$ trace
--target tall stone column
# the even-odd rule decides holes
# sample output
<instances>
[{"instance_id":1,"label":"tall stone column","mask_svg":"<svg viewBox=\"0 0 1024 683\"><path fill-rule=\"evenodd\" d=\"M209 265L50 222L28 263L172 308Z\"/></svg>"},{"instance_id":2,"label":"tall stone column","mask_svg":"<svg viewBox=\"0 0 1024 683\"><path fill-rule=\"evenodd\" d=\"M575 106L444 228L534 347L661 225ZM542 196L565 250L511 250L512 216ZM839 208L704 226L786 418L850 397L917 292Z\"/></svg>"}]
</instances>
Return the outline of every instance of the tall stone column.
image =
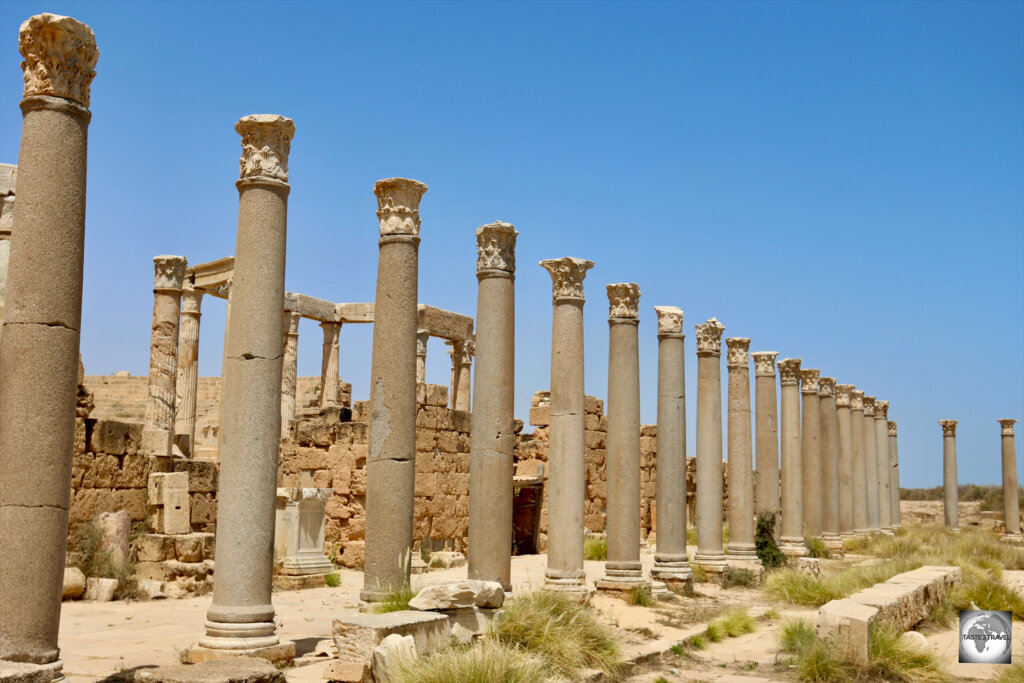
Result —
<instances>
[{"instance_id":1,"label":"tall stone column","mask_svg":"<svg viewBox=\"0 0 1024 683\"><path fill-rule=\"evenodd\" d=\"M476 321L479 352L476 368L476 392L471 419L468 578L500 582L506 591L511 591L511 544L513 521L513 454L515 441L514 412L515 328L515 246L518 233L510 223L494 222L476 230L477 251L478 304ZM469 410L468 379L470 365L466 364L466 393L452 405L459 410ZM462 361L456 354L469 355L464 343L453 344L453 364L460 365Z\"/></svg>"},{"instance_id":2,"label":"tall stone column","mask_svg":"<svg viewBox=\"0 0 1024 683\"><path fill-rule=\"evenodd\" d=\"M186 283L182 292L177 360L178 370L176 391L178 396L175 423L175 433L184 436L187 443L190 457L195 457L195 442L198 366L199 335L203 292Z\"/></svg>"},{"instance_id":3,"label":"tall stone column","mask_svg":"<svg viewBox=\"0 0 1024 683\"><path fill-rule=\"evenodd\" d=\"M802 432L801 443L803 518L804 532L812 537L822 536L822 507L823 503L822 468L822 452L820 440L819 387L819 370L804 368L801 372L802 415Z\"/></svg>"},{"instance_id":4,"label":"tall stone column","mask_svg":"<svg viewBox=\"0 0 1024 683\"><path fill-rule=\"evenodd\" d=\"M1014 424L1017 419L998 419L1001 426L1001 446L1002 464L1004 517L1005 529L1003 540L1015 544L1024 544L1024 537L1021 533L1020 519L1019 496L1014 436Z\"/></svg>"},{"instance_id":5,"label":"tall stone column","mask_svg":"<svg viewBox=\"0 0 1024 683\"><path fill-rule=\"evenodd\" d=\"M234 127L241 137L238 223L231 300L232 313L227 330L226 364L223 373L220 466L216 536L217 552L213 599L207 612L206 633L188 655L192 662L244 653L277 661L290 661L294 656L294 643L280 640L274 622L275 611L271 601L273 571L278 452L281 432L280 391L282 378L283 324L288 184L288 157L295 128L291 119L277 115L254 115L241 118Z\"/></svg>"},{"instance_id":6,"label":"tall stone column","mask_svg":"<svg viewBox=\"0 0 1024 683\"><path fill-rule=\"evenodd\" d=\"M694 562L708 572L723 572L727 563L723 548L723 518L722 510L723 488L722 426L720 360L722 335L725 329L714 317L696 326L698 366L697 403L697 478L696 504L698 548Z\"/></svg>"},{"instance_id":7,"label":"tall stone column","mask_svg":"<svg viewBox=\"0 0 1024 683\"><path fill-rule=\"evenodd\" d=\"M553 282L553 320L550 401L548 500L548 565L545 571L545 588L581 600L588 597L583 560L585 484L583 308L585 302L583 280L594 262L570 257L540 261L540 265L550 272Z\"/></svg>"},{"instance_id":8,"label":"tall stone column","mask_svg":"<svg viewBox=\"0 0 1024 683\"><path fill-rule=\"evenodd\" d=\"M750 338L727 338L728 396L727 412L729 497L728 514L730 537L727 550L730 559L757 561L754 542L754 501L753 456L749 368L749 354Z\"/></svg>"},{"instance_id":9,"label":"tall stone column","mask_svg":"<svg viewBox=\"0 0 1024 683\"><path fill-rule=\"evenodd\" d=\"M294 420L296 412L297 386L297 358L298 328L301 316L297 311L283 311L283 355L281 393L281 438L286 438L290 429L290 423Z\"/></svg>"},{"instance_id":10,"label":"tall stone column","mask_svg":"<svg viewBox=\"0 0 1024 683\"><path fill-rule=\"evenodd\" d=\"M891 484L892 506L891 517L894 529L901 529L900 494L899 465L898 454L897 431L897 423L893 421L887 422L889 445L889 453L891 461Z\"/></svg>"},{"instance_id":11,"label":"tall stone column","mask_svg":"<svg viewBox=\"0 0 1024 683\"><path fill-rule=\"evenodd\" d=\"M147 455L170 456L175 425L176 386L178 363L177 359L181 296L187 261L183 256L158 256L153 259L155 266L154 299L145 421L142 437L141 450Z\"/></svg>"},{"instance_id":12,"label":"tall stone column","mask_svg":"<svg viewBox=\"0 0 1024 683\"><path fill-rule=\"evenodd\" d=\"M849 384L836 384L835 389L835 400L838 446L838 467L839 487L838 492L839 514L839 527L841 539L846 540L852 538L855 532L854 499L855 484L854 475L854 459L852 443L851 418L851 396L854 386Z\"/></svg>"},{"instance_id":13,"label":"tall stone column","mask_svg":"<svg viewBox=\"0 0 1024 683\"><path fill-rule=\"evenodd\" d=\"M820 377L819 384L820 448L822 467L822 538L831 551L842 552L843 546L840 534L840 507L839 432L838 419L835 395L836 379L831 377Z\"/></svg>"},{"instance_id":14,"label":"tall stone column","mask_svg":"<svg viewBox=\"0 0 1024 683\"><path fill-rule=\"evenodd\" d=\"M607 482L606 503L607 519L606 523L607 549L606 574L597 584L598 589L624 591L647 582L643 579L640 560L641 523L640 386L639 374L638 307L641 293L637 283L607 284L609 303L609 359L607 409L606 478Z\"/></svg>"},{"instance_id":15,"label":"tall stone column","mask_svg":"<svg viewBox=\"0 0 1024 683\"><path fill-rule=\"evenodd\" d=\"M63 572L65 563L77 393L85 220L87 128L90 120L89 89L98 55L92 29L69 17L41 13L21 24L18 40L25 80L17 189L4 314L4 328L0 343L0 659L48 665L62 681L58 642Z\"/></svg>"},{"instance_id":16,"label":"tall stone column","mask_svg":"<svg viewBox=\"0 0 1024 683\"><path fill-rule=\"evenodd\" d=\"M876 400L874 421L875 431L877 467L878 471L879 524L882 531L889 534L893 533L891 517L891 459L889 453L889 445L887 423L887 415L889 403L886 401Z\"/></svg>"},{"instance_id":17,"label":"tall stone column","mask_svg":"<svg viewBox=\"0 0 1024 683\"><path fill-rule=\"evenodd\" d=\"M473 358L475 351L475 343L471 340L446 342L450 347L449 353L452 360L452 376L450 398L451 409L469 411L471 406L471 377Z\"/></svg>"},{"instance_id":18,"label":"tall stone column","mask_svg":"<svg viewBox=\"0 0 1024 683\"><path fill-rule=\"evenodd\" d=\"M693 575L689 565L686 547L686 432L685 403L685 336L682 332L683 312L679 307L657 306L659 347L658 364L658 401L657 410L658 450L656 488L657 545L652 577L665 582L674 592L684 592Z\"/></svg>"},{"instance_id":19,"label":"tall stone column","mask_svg":"<svg viewBox=\"0 0 1024 683\"><path fill-rule=\"evenodd\" d=\"M427 185L413 180L394 178L378 181L375 185L380 225L379 259L375 303L371 372L369 447L367 466L364 579L361 598L366 601L379 601L392 590L408 586L412 553L415 488L415 425L416 417L418 297L418 250L421 223L418 207Z\"/></svg>"},{"instance_id":20,"label":"tall stone column","mask_svg":"<svg viewBox=\"0 0 1024 683\"><path fill-rule=\"evenodd\" d=\"M955 533L959 533L958 494L957 464L956 453L956 436L957 420L938 420L943 432L943 463L944 485L944 503L945 523L946 527Z\"/></svg>"},{"instance_id":21,"label":"tall stone column","mask_svg":"<svg viewBox=\"0 0 1024 683\"><path fill-rule=\"evenodd\" d=\"M779 352L770 351L752 353L755 367L755 442L756 472L755 479L757 512L768 511L779 517L781 512L780 499L779 450L777 395L775 385L776 377L775 362ZM776 535L778 532L778 518L776 524Z\"/></svg>"},{"instance_id":22,"label":"tall stone column","mask_svg":"<svg viewBox=\"0 0 1024 683\"><path fill-rule=\"evenodd\" d=\"M428 343L430 336L429 330L421 330L416 331L416 382L419 384L425 384L425 367Z\"/></svg>"},{"instance_id":23,"label":"tall stone column","mask_svg":"<svg viewBox=\"0 0 1024 683\"><path fill-rule=\"evenodd\" d=\"M874 409L875 396L863 396L863 403L864 420L862 424L863 440L865 457L867 507L867 522L869 531L880 531L879 496L878 468L877 463L878 457L874 423Z\"/></svg>"},{"instance_id":24,"label":"tall stone column","mask_svg":"<svg viewBox=\"0 0 1024 683\"><path fill-rule=\"evenodd\" d=\"M789 557L807 556L808 550L804 542L803 527L801 435L801 416L800 395L801 359L786 358L778 362L781 402L781 502L782 516L780 548Z\"/></svg>"},{"instance_id":25,"label":"tall stone column","mask_svg":"<svg viewBox=\"0 0 1024 683\"><path fill-rule=\"evenodd\" d=\"M342 324L334 322L321 322L320 326L323 332L323 352L321 382L320 405L321 410L339 406L339 340Z\"/></svg>"},{"instance_id":26,"label":"tall stone column","mask_svg":"<svg viewBox=\"0 0 1024 683\"><path fill-rule=\"evenodd\" d=\"M867 534L869 530L867 482L867 456L864 444L864 420L863 405L864 391L851 390L851 441L853 460L853 506L855 534Z\"/></svg>"}]
</instances>

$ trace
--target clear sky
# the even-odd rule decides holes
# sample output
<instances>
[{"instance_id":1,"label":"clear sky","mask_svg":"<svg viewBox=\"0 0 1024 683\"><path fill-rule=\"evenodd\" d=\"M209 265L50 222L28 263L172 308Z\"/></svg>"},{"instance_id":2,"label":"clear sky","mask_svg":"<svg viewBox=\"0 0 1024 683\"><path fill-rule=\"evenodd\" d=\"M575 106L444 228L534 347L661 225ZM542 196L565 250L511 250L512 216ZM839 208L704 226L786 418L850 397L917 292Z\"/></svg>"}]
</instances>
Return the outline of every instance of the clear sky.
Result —
<instances>
[{"instance_id":1,"label":"clear sky","mask_svg":"<svg viewBox=\"0 0 1024 683\"><path fill-rule=\"evenodd\" d=\"M637 281L641 288L642 421L656 422L656 320L652 305L679 305L686 313L690 455L695 453L696 362L693 325L715 315L731 335L752 337L752 350L775 350L892 402L891 417L899 422L903 483L915 487L941 484L941 418L958 418L960 482L995 483L1000 479L998 418L1024 415L1024 2L681 3L148 3L0 2L0 162L16 163L21 125L18 26L28 16L45 11L74 16L94 28L101 54L93 87L82 352L88 374L147 373L154 254L183 254L194 264L234 253L240 139L231 126L242 115L273 112L294 118L286 288L336 301L373 301L378 237L373 182L392 175L418 179L431 186L421 204L420 301L475 316L475 227L500 218L518 228L516 414L526 418L532 393L548 387L551 326L550 278L537 261L567 255L592 259L585 312L587 393L607 396L607 282ZM368 396L371 330L351 324L342 330L341 372L359 400ZM220 374L224 302L205 299L199 374ZM319 375L322 335L314 322L300 326L299 374ZM428 381L447 384L451 365L437 339L428 355Z\"/></svg>"}]
</instances>

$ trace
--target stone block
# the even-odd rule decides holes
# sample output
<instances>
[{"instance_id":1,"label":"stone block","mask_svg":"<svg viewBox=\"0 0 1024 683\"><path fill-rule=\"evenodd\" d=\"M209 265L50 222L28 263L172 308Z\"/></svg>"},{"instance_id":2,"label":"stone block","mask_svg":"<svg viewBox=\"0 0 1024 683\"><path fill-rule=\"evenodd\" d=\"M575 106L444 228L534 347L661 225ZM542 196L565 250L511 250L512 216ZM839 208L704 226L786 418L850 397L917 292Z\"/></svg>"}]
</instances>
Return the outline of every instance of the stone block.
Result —
<instances>
[{"instance_id":1,"label":"stone block","mask_svg":"<svg viewBox=\"0 0 1024 683\"><path fill-rule=\"evenodd\" d=\"M449 402L449 388L445 386L434 384L426 384L426 404L432 406L443 407L447 407Z\"/></svg>"},{"instance_id":2,"label":"stone block","mask_svg":"<svg viewBox=\"0 0 1024 683\"><path fill-rule=\"evenodd\" d=\"M0 659L0 683L51 683L54 677L54 669L50 666L8 661Z\"/></svg>"},{"instance_id":3,"label":"stone block","mask_svg":"<svg viewBox=\"0 0 1024 683\"><path fill-rule=\"evenodd\" d=\"M381 643L373 649L371 667L375 683L391 683L398 679L404 667L416 660L417 654L414 637L407 635L391 634L382 639Z\"/></svg>"},{"instance_id":4,"label":"stone block","mask_svg":"<svg viewBox=\"0 0 1024 683\"><path fill-rule=\"evenodd\" d=\"M462 410L453 410L450 412L451 418L452 429L462 434L468 434L471 430L471 415L470 411Z\"/></svg>"},{"instance_id":5,"label":"stone block","mask_svg":"<svg viewBox=\"0 0 1024 683\"><path fill-rule=\"evenodd\" d=\"M332 633L339 660L350 662L369 664L372 660L373 649L387 636L393 634L412 636L418 653L425 654L443 649L448 645L450 630L449 619L441 614L408 610L379 614L348 615L332 622Z\"/></svg>"},{"instance_id":6,"label":"stone block","mask_svg":"<svg viewBox=\"0 0 1024 683\"><path fill-rule=\"evenodd\" d=\"M81 598L85 592L86 578L83 572L76 567L65 567L64 574L62 592L62 600L72 600Z\"/></svg>"},{"instance_id":7,"label":"stone block","mask_svg":"<svg viewBox=\"0 0 1024 683\"><path fill-rule=\"evenodd\" d=\"M188 490L188 472L175 472L173 473L150 473L148 483L148 498L151 528L155 533L172 534L186 534L191 532L190 501Z\"/></svg>"},{"instance_id":8,"label":"stone block","mask_svg":"<svg viewBox=\"0 0 1024 683\"><path fill-rule=\"evenodd\" d=\"M451 568L465 566L467 561L465 556L462 552L444 551L433 552L430 558L430 568ZM458 514L460 512L456 509L451 512Z\"/></svg>"},{"instance_id":9,"label":"stone block","mask_svg":"<svg viewBox=\"0 0 1024 683\"><path fill-rule=\"evenodd\" d=\"M142 435L142 425L137 423L130 423L111 420L97 420L90 435L87 450L94 453L100 453L115 455L135 454L138 450Z\"/></svg>"},{"instance_id":10,"label":"stone block","mask_svg":"<svg viewBox=\"0 0 1024 683\"><path fill-rule=\"evenodd\" d=\"M544 406L539 406L531 407L529 414L529 423L534 426L550 426L550 407L546 405Z\"/></svg>"},{"instance_id":11,"label":"stone block","mask_svg":"<svg viewBox=\"0 0 1024 683\"><path fill-rule=\"evenodd\" d=\"M85 599L100 602L112 601L119 582L115 579L105 578L88 578L86 582Z\"/></svg>"},{"instance_id":12,"label":"stone block","mask_svg":"<svg viewBox=\"0 0 1024 683\"><path fill-rule=\"evenodd\" d=\"M185 534L174 537L175 554L176 558L179 562L192 563L201 562L203 559L203 538L198 534Z\"/></svg>"},{"instance_id":13,"label":"stone block","mask_svg":"<svg viewBox=\"0 0 1024 683\"><path fill-rule=\"evenodd\" d=\"M107 553L111 563L114 567L121 568L127 566L129 559L129 540L131 528L131 522L128 512L122 510L115 512L101 512L96 519L101 536L100 543L100 550Z\"/></svg>"},{"instance_id":14,"label":"stone block","mask_svg":"<svg viewBox=\"0 0 1024 683\"><path fill-rule=\"evenodd\" d=\"M372 683L373 679L371 672L372 654L370 662L360 661L361 662L352 661L334 660L329 663L324 673L324 679L328 681L336 681L340 683Z\"/></svg>"},{"instance_id":15,"label":"stone block","mask_svg":"<svg viewBox=\"0 0 1024 683\"><path fill-rule=\"evenodd\" d=\"M143 668L134 672L134 680L138 683L285 683L286 679L283 673L265 659L246 656L240 656L227 659L210 660L190 665L167 666L149 669Z\"/></svg>"},{"instance_id":16,"label":"stone block","mask_svg":"<svg viewBox=\"0 0 1024 683\"><path fill-rule=\"evenodd\" d=\"M817 626L818 636L830 639L839 647L844 648L847 655L855 664L865 665L869 662L870 640L870 629L878 614L878 609L848 599L832 600L819 610Z\"/></svg>"},{"instance_id":17,"label":"stone block","mask_svg":"<svg viewBox=\"0 0 1024 683\"><path fill-rule=\"evenodd\" d=\"M499 608L504 604L504 591L500 583L496 582L473 580L458 580L430 585L422 589L409 603L409 607L416 610L447 610L476 607Z\"/></svg>"},{"instance_id":18,"label":"stone block","mask_svg":"<svg viewBox=\"0 0 1024 683\"><path fill-rule=\"evenodd\" d=\"M585 412L595 414L602 415L604 411L604 403L602 399L587 395L585 398Z\"/></svg>"}]
</instances>

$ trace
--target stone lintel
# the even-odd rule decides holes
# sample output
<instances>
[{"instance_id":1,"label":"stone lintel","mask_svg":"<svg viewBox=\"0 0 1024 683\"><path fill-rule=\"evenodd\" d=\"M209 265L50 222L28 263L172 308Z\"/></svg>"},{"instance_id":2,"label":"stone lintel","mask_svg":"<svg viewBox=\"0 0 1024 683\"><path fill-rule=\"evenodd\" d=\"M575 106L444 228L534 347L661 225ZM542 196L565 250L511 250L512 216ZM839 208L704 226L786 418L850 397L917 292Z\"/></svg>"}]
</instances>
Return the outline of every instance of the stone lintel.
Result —
<instances>
[{"instance_id":1,"label":"stone lintel","mask_svg":"<svg viewBox=\"0 0 1024 683\"><path fill-rule=\"evenodd\" d=\"M431 336L449 340L462 341L473 339L473 329L474 321L472 317L448 311L424 304L418 304L418 328L428 330Z\"/></svg>"}]
</instances>

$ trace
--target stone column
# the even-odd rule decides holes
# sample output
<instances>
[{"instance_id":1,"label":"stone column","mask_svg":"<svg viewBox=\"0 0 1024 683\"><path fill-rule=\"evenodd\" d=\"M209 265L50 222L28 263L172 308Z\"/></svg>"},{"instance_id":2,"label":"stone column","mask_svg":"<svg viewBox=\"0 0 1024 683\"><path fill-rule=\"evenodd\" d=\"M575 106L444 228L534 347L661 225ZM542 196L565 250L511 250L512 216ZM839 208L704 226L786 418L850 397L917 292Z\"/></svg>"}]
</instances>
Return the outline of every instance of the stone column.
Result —
<instances>
[{"instance_id":1,"label":"stone column","mask_svg":"<svg viewBox=\"0 0 1024 683\"><path fill-rule=\"evenodd\" d=\"M899 469L897 434L897 423L893 421L889 421L887 425L888 430L889 448L889 453L891 461L891 484L892 506L891 517L894 529L901 529L900 494Z\"/></svg>"},{"instance_id":2,"label":"stone column","mask_svg":"<svg viewBox=\"0 0 1024 683\"><path fill-rule=\"evenodd\" d=\"M323 332L323 349L321 383L320 404L320 409L339 407L339 338L342 324L334 322L321 322L320 326Z\"/></svg>"},{"instance_id":3,"label":"stone column","mask_svg":"<svg viewBox=\"0 0 1024 683\"><path fill-rule=\"evenodd\" d=\"M1005 529L1003 540L1015 544L1024 544L1024 537L1021 533L1020 522L1019 496L1014 436L1014 424L1017 419L998 419L1001 426L1001 447L1002 461L1004 517Z\"/></svg>"},{"instance_id":4,"label":"stone column","mask_svg":"<svg viewBox=\"0 0 1024 683\"><path fill-rule=\"evenodd\" d=\"M750 338L727 338L728 396L728 460L729 488L728 519L730 530L730 539L727 550L730 559L758 561L754 543L754 497L753 464L750 405L749 354Z\"/></svg>"},{"instance_id":5,"label":"stone column","mask_svg":"<svg viewBox=\"0 0 1024 683\"><path fill-rule=\"evenodd\" d=\"M548 500L548 565L545 571L545 588L581 600L588 597L583 560L585 488L584 393L583 309L585 302L583 280L594 262L570 257L540 261L540 265L550 272L553 282L553 322L550 397Z\"/></svg>"},{"instance_id":6,"label":"stone column","mask_svg":"<svg viewBox=\"0 0 1024 683\"><path fill-rule=\"evenodd\" d=\"M724 571L727 563L723 548L723 521L722 516L723 482L721 386L720 370L721 338L725 328L714 317L696 326L698 365L697 406L696 514L698 547L694 562L706 571L718 573Z\"/></svg>"},{"instance_id":7,"label":"stone column","mask_svg":"<svg viewBox=\"0 0 1024 683\"><path fill-rule=\"evenodd\" d=\"M467 411L471 410L471 377L473 357L475 353L475 345L474 341L452 341L446 342L450 347L449 353L452 360L452 375L450 397L451 409Z\"/></svg>"},{"instance_id":8,"label":"stone column","mask_svg":"<svg viewBox=\"0 0 1024 683\"><path fill-rule=\"evenodd\" d=\"M869 530L867 486L867 457L864 444L864 424L863 403L864 391L852 390L850 415L851 421L851 450L853 458L853 509L855 534L866 534Z\"/></svg>"},{"instance_id":9,"label":"stone column","mask_svg":"<svg viewBox=\"0 0 1024 683\"><path fill-rule=\"evenodd\" d=\"M183 256L158 256L153 259L155 266L154 301L145 421L142 437L141 450L146 455L170 456L175 425L176 384L178 367L177 359L181 296L187 261Z\"/></svg>"},{"instance_id":10,"label":"stone column","mask_svg":"<svg viewBox=\"0 0 1024 683\"><path fill-rule=\"evenodd\" d=\"M775 385L776 377L775 362L779 352L770 351L752 353L755 367L755 441L756 471L755 480L756 492L755 499L757 512L767 511L776 515L776 535L781 510L780 502L779 450L777 397Z\"/></svg>"},{"instance_id":11,"label":"stone column","mask_svg":"<svg viewBox=\"0 0 1024 683\"><path fill-rule=\"evenodd\" d=\"M176 390L178 396L175 425L175 433L183 436L187 442L190 457L195 457L196 406L197 399L199 339L201 310L203 292L186 283L182 292L177 360L178 364L178 372Z\"/></svg>"},{"instance_id":12,"label":"stone column","mask_svg":"<svg viewBox=\"0 0 1024 683\"><path fill-rule=\"evenodd\" d=\"M686 547L686 429L685 406L685 362L683 324L683 312L679 307L657 306L659 347L657 424L658 444L656 495L657 542L652 577L665 582L674 592L685 592L687 584L692 581L692 571L689 565Z\"/></svg>"},{"instance_id":13,"label":"stone column","mask_svg":"<svg viewBox=\"0 0 1024 683\"><path fill-rule=\"evenodd\" d=\"M20 25L19 43L25 80L17 189L4 314L4 330L0 343L0 557L0 659L48 665L62 679L57 641L67 537L78 377L85 213L87 130L90 118L89 91L98 54L92 29L74 19L41 13Z\"/></svg>"},{"instance_id":14,"label":"stone column","mask_svg":"<svg viewBox=\"0 0 1024 683\"><path fill-rule=\"evenodd\" d=\"M378 601L390 591L408 586L412 554L415 489L415 464L418 298L418 250L421 223L418 206L428 186L413 180L393 178L379 181L375 185L380 225L379 258L375 304L372 354L369 441L367 468L364 580L361 598L366 601Z\"/></svg>"},{"instance_id":15,"label":"stone column","mask_svg":"<svg viewBox=\"0 0 1024 683\"><path fill-rule=\"evenodd\" d=\"M298 328L301 316L297 311L283 311L283 357L281 391L281 437L286 439L290 430L290 423L294 420L296 412L297 374L297 356Z\"/></svg>"},{"instance_id":16,"label":"stone column","mask_svg":"<svg viewBox=\"0 0 1024 683\"><path fill-rule=\"evenodd\" d=\"M220 465L216 535L217 551L213 599L207 613L206 634L188 656L193 661L244 653L277 661L290 661L294 656L294 643L279 640L274 621L275 611L271 601L279 445L281 432L280 391L282 377L283 323L288 182L288 157L295 128L291 119L276 115L254 115L241 118L234 127L241 137L238 223L225 366L223 372Z\"/></svg>"},{"instance_id":17,"label":"stone column","mask_svg":"<svg viewBox=\"0 0 1024 683\"><path fill-rule=\"evenodd\" d=\"M819 389L819 370L804 368L801 372L802 415L801 455L802 469L803 526L804 533L812 537L819 537L822 533L823 477L822 472L822 452L820 440Z\"/></svg>"},{"instance_id":18,"label":"stone column","mask_svg":"<svg viewBox=\"0 0 1024 683\"><path fill-rule=\"evenodd\" d=\"M510 223L494 222L476 230L478 295L476 326L478 330L479 355L476 367L476 393L471 419L468 578L500 582L506 591L511 591L511 545L513 521L513 454L515 441L514 412L515 328L515 246L518 233ZM454 367L462 367L466 375L466 392L453 401L453 408L469 411L468 375L470 370L467 345L472 342L457 342L452 345Z\"/></svg>"},{"instance_id":19,"label":"stone column","mask_svg":"<svg viewBox=\"0 0 1024 683\"><path fill-rule=\"evenodd\" d=\"M606 524L607 546L606 575L596 584L599 589L627 592L631 587L647 583L642 576L640 557L641 529L640 383L639 374L638 310L641 288L635 283L607 284L609 303L609 368L608 372L606 462Z\"/></svg>"},{"instance_id":20,"label":"stone column","mask_svg":"<svg viewBox=\"0 0 1024 683\"><path fill-rule=\"evenodd\" d=\"M879 487L877 462L878 458L874 421L874 408L875 396L863 396L863 402L864 420L862 424L863 439L865 458L867 509L867 522L869 531L880 531L879 498L880 489Z\"/></svg>"},{"instance_id":21,"label":"stone column","mask_svg":"<svg viewBox=\"0 0 1024 683\"><path fill-rule=\"evenodd\" d=\"M831 377L820 377L819 384L820 447L822 468L822 538L831 551L842 553L843 547L840 531L840 483L839 460L839 434L838 419L835 395L836 379Z\"/></svg>"},{"instance_id":22,"label":"stone column","mask_svg":"<svg viewBox=\"0 0 1024 683\"><path fill-rule=\"evenodd\" d=\"M944 502L945 524L948 529L955 533L959 533L958 492L956 448L956 431L958 420L939 420L943 433L943 463L944 485Z\"/></svg>"},{"instance_id":23,"label":"stone column","mask_svg":"<svg viewBox=\"0 0 1024 683\"><path fill-rule=\"evenodd\" d=\"M419 384L425 384L425 364L426 360L428 343L430 336L430 331L421 329L416 331L416 382Z\"/></svg>"},{"instance_id":24,"label":"stone column","mask_svg":"<svg viewBox=\"0 0 1024 683\"><path fill-rule=\"evenodd\" d=\"M13 228L13 218L17 169L17 165L7 164L0 164L0 321L2 321L6 292L6 285L9 268L10 241Z\"/></svg>"},{"instance_id":25,"label":"stone column","mask_svg":"<svg viewBox=\"0 0 1024 683\"><path fill-rule=\"evenodd\" d=\"M855 486L851 423L851 393L854 389L854 385L844 384L837 384L835 388L835 399L838 440L838 464L839 486L838 494L839 510L839 528L842 541L852 538L855 531L854 498Z\"/></svg>"},{"instance_id":26,"label":"stone column","mask_svg":"<svg viewBox=\"0 0 1024 683\"><path fill-rule=\"evenodd\" d=\"M803 535L802 478L800 390L801 360L788 358L778 362L781 401L781 505L782 515L780 549L789 557L800 557L808 554Z\"/></svg>"},{"instance_id":27,"label":"stone column","mask_svg":"<svg viewBox=\"0 0 1024 683\"><path fill-rule=\"evenodd\" d=\"M888 401L876 400L874 421L878 478L879 521L880 529L889 534L893 533L891 518L891 459L888 451L889 443L888 438L887 421Z\"/></svg>"}]
</instances>

